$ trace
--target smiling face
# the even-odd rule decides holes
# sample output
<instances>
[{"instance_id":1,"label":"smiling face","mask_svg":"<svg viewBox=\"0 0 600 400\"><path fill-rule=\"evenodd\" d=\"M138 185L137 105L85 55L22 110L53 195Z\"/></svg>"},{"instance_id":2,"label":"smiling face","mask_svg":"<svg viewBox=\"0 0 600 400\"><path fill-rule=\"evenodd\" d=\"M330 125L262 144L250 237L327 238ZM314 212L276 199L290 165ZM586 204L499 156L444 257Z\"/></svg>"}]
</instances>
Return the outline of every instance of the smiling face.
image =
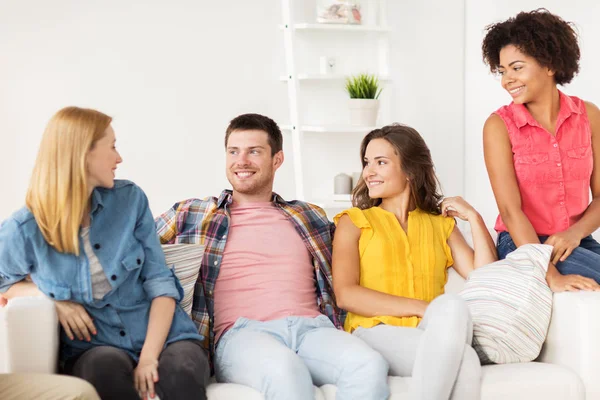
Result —
<instances>
[{"instance_id":1,"label":"smiling face","mask_svg":"<svg viewBox=\"0 0 600 400\"><path fill-rule=\"evenodd\" d=\"M502 78L502 86L512 97L515 104L525 104L534 101L550 87L556 86L554 78L554 72L545 67L541 66L536 59L523 53L515 45L507 45L500 50L500 63L498 67L498 72Z\"/></svg>"},{"instance_id":2,"label":"smiling face","mask_svg":"<svg viewBox=\"0 0 600 400\"><path fill-rule=\"evenodd\" d=\"M246 201L269 201L272 191L275 173L283 161L283 152L279 151L275 155L271 155L271 148L268 141L268 134L261 130L236 130L229 135L226 147L226 172L227 178L234 190L234 199Z\"/></svg>"},{"instance_id":3,"label":"smiling face","mask_svg":"<svg viewBox=\"0 0 600 400\"><path fill-rule=\"evenodd\" d=\"M116 148L116 140L114 131L110 125L106 130L104 135L100 140L96 141L87 155L86 161L87 171L87 181L90 189L97 187L112 188L114 184L115 174L118 164L122 163L122 158Z\"/></svg>"},{"instance_id":4,"label":"smiling face","mask_svg":"<svg viewBox=\"0 0 600 400\"><path fill-rule=\"evenodd\" d=\"M368 189L369 197L373 199L377 198L384 199L394 197L399 195L410 188L408 177L402 169L400 158L395 149L386 139L378 138L370 141L366 148L364 160L363 177Z\"/></svg>"}]
</instances>

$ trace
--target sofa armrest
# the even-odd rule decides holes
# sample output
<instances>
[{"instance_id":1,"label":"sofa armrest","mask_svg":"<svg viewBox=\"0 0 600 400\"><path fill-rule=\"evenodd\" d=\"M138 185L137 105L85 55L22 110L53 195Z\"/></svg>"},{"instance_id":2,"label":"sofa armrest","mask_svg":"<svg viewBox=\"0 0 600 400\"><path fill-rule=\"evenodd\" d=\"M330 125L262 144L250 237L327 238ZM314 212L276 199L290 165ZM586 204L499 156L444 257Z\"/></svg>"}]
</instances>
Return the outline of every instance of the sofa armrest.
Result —
<instances>
[{"instance_id":1,"label":"sofa armrest","mask_svg":"<svg viewBox=\"0 0 600 400\"><path fill-rule=\"evenodd\" d=\"M57 365L59 338L58 323L54 303L45 297L23 297L13 299L4 307L0 309L0 373L28 372L33 373L52 373L56 371Z\"/></svg>"},{"instance_id":2,"label":"sofa armrest","mask_svg":"<svg viewBox=\"0 0 600 400\"><path fill-rule=\"evenodd\" d=\"M551 321L547 339L540 354L539 361L565 366L579 375L585 386L588 399L600 398L600 381L597 377L597 372L600 365L600 308L600 292L567 292L554 294L554 301Z\"/></svg>"}]
</instances>

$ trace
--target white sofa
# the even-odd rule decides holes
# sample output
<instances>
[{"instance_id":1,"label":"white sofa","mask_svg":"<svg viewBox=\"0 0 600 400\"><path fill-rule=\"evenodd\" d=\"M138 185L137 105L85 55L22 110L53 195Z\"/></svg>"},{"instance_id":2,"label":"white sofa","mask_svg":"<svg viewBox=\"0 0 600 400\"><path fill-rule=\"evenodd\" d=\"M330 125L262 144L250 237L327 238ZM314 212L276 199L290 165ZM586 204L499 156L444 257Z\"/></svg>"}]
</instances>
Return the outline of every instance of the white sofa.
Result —
<instances>
[{"instance_id":1,"label":"white sofa","mask_svg":"<svg viewBox=\"0 0 600 400\"><path fill-rule=\"evenodd\" d=\"M528 399L559 400L600 399L600 379L596 376L600 368L600 293L582 293L555 293L552 320L549 335L538 362L504 365L492 365L483 367L482 400ZM54 372L56 366L58 335L56 318L52 302L43 298L22 298L10 301L6 307L0 310L0 373L13 372ZM241 385L212 383L208 389L208 400L262 400L263 396L259 392ZM389 382L392 392L391 400L404 399L410 382L410 378L390 377ZM326 385L315 389L315 398L322 400L335 400L335 385ZM446 291L455 294L462 286L462 280L452 269Z\"/></svg>"}]
</instances>

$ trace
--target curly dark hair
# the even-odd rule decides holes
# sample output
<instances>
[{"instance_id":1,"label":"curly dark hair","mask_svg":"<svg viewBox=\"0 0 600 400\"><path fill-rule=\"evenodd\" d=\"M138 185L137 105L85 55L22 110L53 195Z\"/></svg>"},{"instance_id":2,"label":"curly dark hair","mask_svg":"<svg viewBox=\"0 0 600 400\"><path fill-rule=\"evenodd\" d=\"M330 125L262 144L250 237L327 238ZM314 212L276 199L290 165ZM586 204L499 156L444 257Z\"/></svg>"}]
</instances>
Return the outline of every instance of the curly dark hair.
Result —
<instances>
[{"instance_id":1,"label":"curly dark hair","mask_svg":"<svg viewBox=\"0 0 600 400\"><path fill-rule=\"evenodd\" d=\"M512 44L522 52L536 59L539 64L550 69L555 73L554 77L557 84L562 85L569 83L579 71L580 49L578 43L578 36L573 23L567 22L543 8L527 12L522 12L503 22L492 24L486 27L487 32L482 44L483 62L489 66L492 73L496 73L500 64L499 55L502 48Z\"/></svg>"},{"instance_id":2,"label":"curly dark hair","mask_svg":"<svg viewBox=\"0 0 600 400\"><path fill-rule=\"evenodd\" d=\"M408 176L412 197L417 207L426 212L437 215L442 214L439 205L443 197L439 190L440 184L435 172L430 151L421 135L414 129L408 126L399 124L393 124L371 131L362 141L360 150L361 162L364 170L366 163L364 159L368 144L375 139L384 139L393 146L395 153L399 155L403 172ZM382 199L369 197L367 185L362 175L352 194L352 202L355 207L366 209L381 204Z\"/></svg>"}]
</instances>

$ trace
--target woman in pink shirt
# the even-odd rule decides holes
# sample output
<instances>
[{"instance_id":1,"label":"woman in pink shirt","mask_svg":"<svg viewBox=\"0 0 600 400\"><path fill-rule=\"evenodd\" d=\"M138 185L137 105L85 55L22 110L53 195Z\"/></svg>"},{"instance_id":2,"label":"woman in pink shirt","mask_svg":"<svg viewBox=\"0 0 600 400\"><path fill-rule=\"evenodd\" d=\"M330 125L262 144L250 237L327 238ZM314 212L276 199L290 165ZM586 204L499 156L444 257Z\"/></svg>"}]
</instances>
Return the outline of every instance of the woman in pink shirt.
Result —
<instances>
[{"instance_id":1,"label":"woman in pink shirt","mask_svg":"<svg viewBox=\"0 0 600 400\"><path fill-rule=\"evenodd\" d=\"M499 233L497 249L501 259L519 246L528 243L546 243L554 246L546 280L553 291L578 290L600 290L600 244L590 235L600 227L600 110L593 104L565 94L558 90L557 86L569 83L578 71L580 54L576 32L569 23L543 9L530 12L523 12L505 21L488 26L482 47L484 60L493 72L501 76L501 85L513 99L512 103L499 109L487 119L483 131L485 160L492 187L500 213L495 228Z\"/></svg>"}]
</instances>

